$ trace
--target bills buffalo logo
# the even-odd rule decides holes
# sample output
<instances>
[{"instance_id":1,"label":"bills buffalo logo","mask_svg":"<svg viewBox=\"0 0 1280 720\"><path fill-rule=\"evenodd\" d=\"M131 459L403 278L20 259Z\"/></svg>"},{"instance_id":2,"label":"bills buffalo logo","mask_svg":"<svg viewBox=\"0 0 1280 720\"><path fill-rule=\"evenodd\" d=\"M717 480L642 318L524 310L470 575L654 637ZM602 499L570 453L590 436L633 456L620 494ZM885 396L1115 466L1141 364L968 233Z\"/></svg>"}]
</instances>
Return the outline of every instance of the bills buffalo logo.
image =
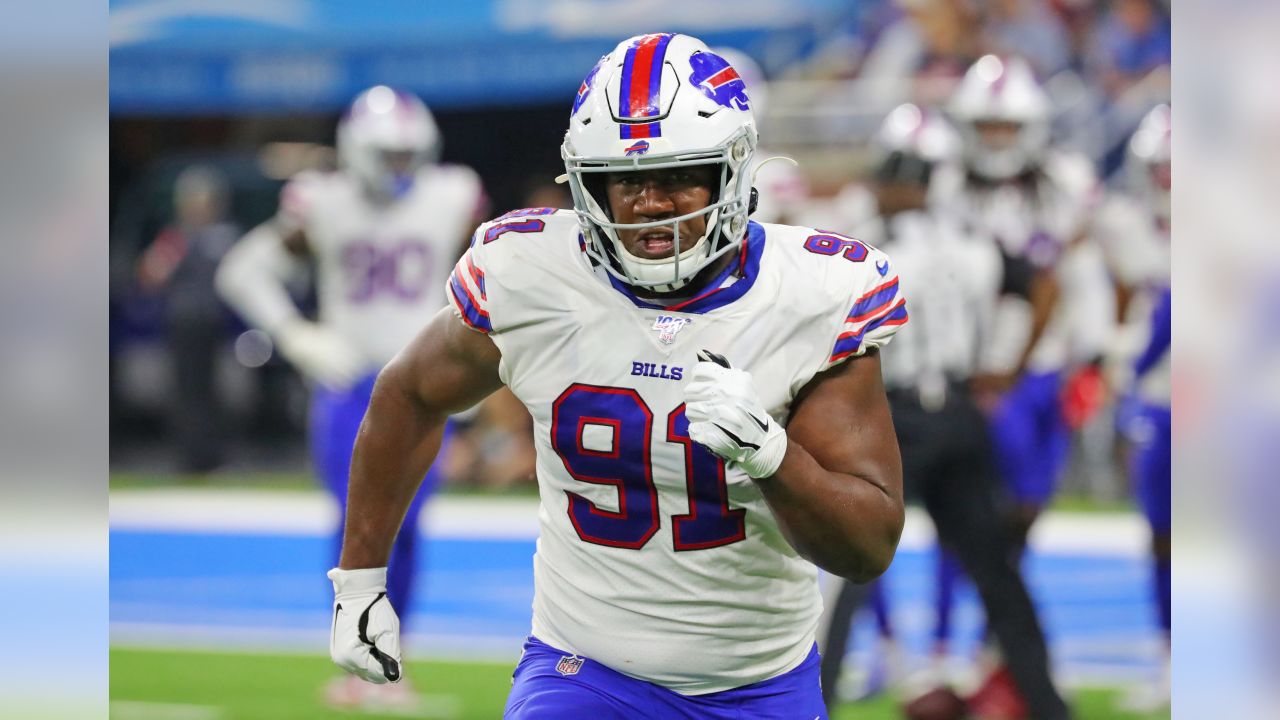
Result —
<instances>
[{"instance_id":1,"label":"bills buffalo logo","mask_svg":"<svg viewBox=\"0 0 1280 720\"><path fill-rule=\"evenodd\" d=\"M576 656L563 656L558 662L556 666L557 672L564 676L574 675L579 672L584 662L584 659Z\"/></svg>"},{"instance_id":2,"label":"bills buffalo logo","mask_svg":"<svg viewBox=\"0 0 1280 720\"><path fill-rule=\"evenodd\" d=\"M723 58L711 52L704 51L693 54L690 58L691 69L690 82L697 87L708 97L723 106L740 110L749 110L750 106L745 83L734 68Z\"/></svg>"},{"instance_id":3,"label":"bills buffalo logo","mask_svg":"<svg viewBox=\"0 0 1280 720\"><path fill-rule=\"evenodd\" d=\"M624 150L625 156L642 155L649 151L650 145L646 140L640 140L635 143Z\"/></svg>"},{"instance_id":4,"label":"bills buffalo logo","mask_svg":"<svg viewBox=\"0 0 1280 720\"><path fill-rule=\"evenodd\" d=\"M574 101L571 112L571 117L575 115L584 103L590 94L593 82L596 75L604 63L607 56L600 58L596 64L584 79L577 92Z\"/></svg>"}]
</instances>

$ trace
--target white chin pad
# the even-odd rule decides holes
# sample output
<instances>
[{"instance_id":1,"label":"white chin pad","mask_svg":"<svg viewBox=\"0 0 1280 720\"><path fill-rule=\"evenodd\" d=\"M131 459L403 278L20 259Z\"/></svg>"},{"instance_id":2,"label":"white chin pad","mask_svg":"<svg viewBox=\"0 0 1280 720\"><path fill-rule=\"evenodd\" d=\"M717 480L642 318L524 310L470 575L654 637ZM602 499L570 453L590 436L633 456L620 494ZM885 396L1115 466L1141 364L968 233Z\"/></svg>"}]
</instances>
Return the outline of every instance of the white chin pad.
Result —
<instances>
[{"instance_id":1,"label":"white chin pad","mask_svg":"<svg viewBox=\"0 0 1280 720\"><path fill-rule=\"evenodd\" d=\"M686 249L677 223L670 226L680 249L678 267L673 257L655 258L644 258L638 257L629 252L622 242L614 240L621 259L627 270L637 281L648 284L661 284L674 289L684 285L706 265L704 258L710 255L708 239L719 220L720 209L716 208L707 215L707 226L703 234Z\"/></svg>"}]
</instances>

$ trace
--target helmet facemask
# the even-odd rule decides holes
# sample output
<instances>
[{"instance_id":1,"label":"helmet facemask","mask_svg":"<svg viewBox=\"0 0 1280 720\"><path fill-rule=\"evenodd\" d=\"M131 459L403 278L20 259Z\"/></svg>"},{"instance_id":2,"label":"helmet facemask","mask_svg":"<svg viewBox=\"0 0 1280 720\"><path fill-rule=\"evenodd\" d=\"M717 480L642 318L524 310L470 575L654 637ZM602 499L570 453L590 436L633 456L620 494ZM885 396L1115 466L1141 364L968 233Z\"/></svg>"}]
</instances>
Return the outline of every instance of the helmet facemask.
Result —
<instances>
[{"instance_id":1,"label":"helmet facemask","mask_svg":"<svg viewBox=\"0 0 1280 720\"><path fill-rule=\"evenodd\" d=\"M720 146L702 151L687 151L621 159L614 157L591 158L573 155L567 143L562 150L576 213L583 232L587 253L611 274L628 285L662 293L678 291L687 285L704 269L739 246L745 234L749 209L750 179L747 172L754 152L753 136L745 128ZM710 202L705 207L679 216L641 223L620 223L615 221L603 190L607 173L632 172L706 165L716 166L718 181L711 188ZM653 228L670 228L673 238L673 255L661 258L641 258L629 252L620 239L618 230L642 231ZM706 232L699 238L682 238L680 223L700 216L706 216Z\"/></svg>"},{"instance_id":2,"label":"helmet facemask","mask_svg":"<svg viewBox=\"0 0 1280 720\"><path fill-rule=\"evenodd\" d=\"M1013 121L1000 118L980 118L961 126L965 136L965 156L968 166L978 175L991 180L1004 180L1014 177L1035 167L1048 143L1048 124L1038 121ZM990 140L993 136L999 138L995 143Z\"/></svg>"}]
</instances>

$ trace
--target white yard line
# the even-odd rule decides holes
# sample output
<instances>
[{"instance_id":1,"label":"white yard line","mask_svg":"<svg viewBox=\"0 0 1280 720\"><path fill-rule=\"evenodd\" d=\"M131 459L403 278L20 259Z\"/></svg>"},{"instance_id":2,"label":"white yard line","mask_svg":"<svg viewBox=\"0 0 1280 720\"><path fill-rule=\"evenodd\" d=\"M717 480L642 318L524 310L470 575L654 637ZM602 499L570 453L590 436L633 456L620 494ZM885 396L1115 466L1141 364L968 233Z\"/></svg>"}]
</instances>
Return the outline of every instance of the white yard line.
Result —
<instances>
[{"instance_id":1,"label":"white yard line","mask_svg":"<svg viewBox=\"0 0 1280 720\"><path fill-rule=\"evenodd\" d=\"M217 533L261 533L277 535L327 536L338 521L336 504L323 492L228 490L204 488L175 488L152 490L123 490L110 493L110 528L120 530ZM420 519L420 527L428 536L444 538L506 539L534 539L538 533L538 500L530 497L437 496ZM1042 517L1032 532L1031 546L1046 552L1141 556L1147 552L1149 533L1143 519L1136 513L1079 513L1051 512ZM934 546L936 532L924 511L911 507L902 540L903 548L919 550Z\"/></svg>"},{"instance_id":2,"label":"white yard line","mask_svg":"<svg viewBox=\"0 0 1280 720\"><path fill-rule=\"evenodd\" d=\"M262 533L280 535L327 536L338 521L337 504L323 492L233 490L171 488L158 490L125 490L112 492L110 498L111 529L214 533ZM537 536L537 498L442 496L430 502L420 521L420 527L430 535L444 537L506 539L531 539Z\"/></svg>"}]
</instances>

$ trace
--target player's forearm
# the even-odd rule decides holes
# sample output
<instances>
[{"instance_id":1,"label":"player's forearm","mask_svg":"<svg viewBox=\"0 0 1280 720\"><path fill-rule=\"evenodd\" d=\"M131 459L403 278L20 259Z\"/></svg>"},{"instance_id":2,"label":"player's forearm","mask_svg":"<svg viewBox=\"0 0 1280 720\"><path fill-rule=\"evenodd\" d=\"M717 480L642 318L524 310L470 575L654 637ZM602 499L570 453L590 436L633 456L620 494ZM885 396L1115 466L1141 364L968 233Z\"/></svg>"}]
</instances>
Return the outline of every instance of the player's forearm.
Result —
<instances>
[{"instance_id":1,"label":"player's forearm","mask_svg":"<svg viewBox=\"0 0 1280 720\"><path fill-rule=\"evenodd\" d=\"M1029 286L1029 300L1032 312L1032 323L1028 339L1017 367L1018 374L1025 370L1057 307L1060 295L1060 285L1052 270L1043 270L1036 274Z\"/></svg>"},{"instance_id":2,"label":"player's forearm","mask_svg":"<svg viewBox=\"0 0 1280 720\"><path fill-rule=\"evenodd\" d=\"M394 363L379 375L368 410L362 422L353 453L342 550L339 567L349 569L386 566L393 543L421 481L438 452L447 415L428 408L416 396Z\"/></svg>"},{"instance_id":3,"label":"player's forearm","mask_svg":"<svg viewBox=\"0 0 1280 720\"><path fill-rule=\"evenodd\" d=\"M797 551L823 569L856 582L867 582L882 574L892 561L903 528L905 513L900 492L901 482L888 477L894 470L888 467L857 475L826 470L802 445L790 440L783 461L773 476L757 481L766 499Z\"/></svg>"},{"instance_id":4,"label":"player's forearm","mask_svg":"<svg viewBox=\"0 0 1280 720\"><path fill-rule=\"evenodd\" d=\"M215 287L221 297L243 318L252 325L269 333L274 333L301 315L285 288L284 279L295 261L284 247L281 235L270 223L265 223L252 230L228 252L220 264L215 279Z\"/></svg>"}]
</instances>

